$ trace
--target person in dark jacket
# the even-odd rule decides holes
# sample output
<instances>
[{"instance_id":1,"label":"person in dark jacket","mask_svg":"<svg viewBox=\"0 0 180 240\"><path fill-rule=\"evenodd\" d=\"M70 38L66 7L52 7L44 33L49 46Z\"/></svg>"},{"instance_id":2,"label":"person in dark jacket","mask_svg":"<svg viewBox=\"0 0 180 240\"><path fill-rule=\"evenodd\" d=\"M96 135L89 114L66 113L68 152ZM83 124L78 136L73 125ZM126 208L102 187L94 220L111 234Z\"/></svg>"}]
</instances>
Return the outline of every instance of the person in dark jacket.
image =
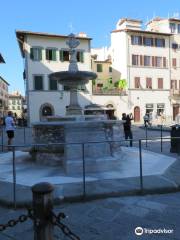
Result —
<instances>
[{"instance_id":1,"label":"person in dark jacket","mask_svg":"<svg viewBox=\"0 0 180 240\"><path fill-rule=\"evenodd\" d=\"M132 142L133 136L131 128L131 122L133 119L133 118L132 114L126 115L124 112L122 115L122 120L124 120L123 126L124 128L124 133L126 141L128 139L130 139L130 147L132 147Z\"/></svg>"}]
</instances>

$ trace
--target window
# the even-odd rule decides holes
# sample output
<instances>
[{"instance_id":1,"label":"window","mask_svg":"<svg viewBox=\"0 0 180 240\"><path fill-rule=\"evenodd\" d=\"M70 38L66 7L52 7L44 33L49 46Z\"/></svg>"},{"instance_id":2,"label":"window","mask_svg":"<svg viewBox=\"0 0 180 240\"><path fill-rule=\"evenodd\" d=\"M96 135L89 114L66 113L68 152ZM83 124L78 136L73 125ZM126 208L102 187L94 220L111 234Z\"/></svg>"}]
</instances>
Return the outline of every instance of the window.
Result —
<instances>
[{"instance_id":1,"label":"window","mask_svg":"<svg viewBox=\"0 0 180 240\"><path fill-rule=\"evenodd\" d=\"M163 89L163 78L158 78L158 89Z\"/></svg>"},{"instance_id":2,"label":"window","mask_svg":"<svg viewBox=\"0 0 180 240\"><path fill-rule=\"evenodd\" d=\"M112 71L112 67L109 67L109 73L113 72Z\"/></svg>"},{"instance_id":3,"label":"window","mask_svg":"<svg viewBox=\"0 0 180 240\"><path fill-rule=\"evenodd\" d=\"M163 57L163 67L166 68L167 66L167 64L166 57Z\"/></svg>"},{"instance_id":4,"label":"window","mask_svg":"<svg viewBox=\"0 0 180 240\"><path fill-rule=\"evenodd\" d=\"M21 110L20 106L17 106L17 110Z\"/></svg>"},{"instance_id":5,"label":"window","mask_svg":"<svg viewBox=\"0 0 180 240\"><path fill-rule=\"evenodd\" d=\"M134 81L135 88L140 88L140 77L136 77L135 76Z\"/></svg>"},{"instance_id":6,"label":"window","mask_svg":"<svg viewBox=\"0 0 180 240\"><path fill-rule=\"evenodd\" d=\"M155 57L155 66L160 68L161 66L162 68L162 57Z\"/></svg>"},{"instance_id":7,"label":"window","mask_svg":"<svg viewBox=\"0 0 180 240\"><path fill-rule=\"evenodd\" d=\"M172 65L175 69L176 67L176 58L172 58Z\"/></svg>"},{"instance_id":8,"label":"window","mask_svg":"<svg viewBox=\"0 0 180 240\"><path fill-rule=\"evenodd\" d=\"M134 45L142 45L142 37L140 36L131 36L131 44Z\"/></svg>"},{"instance_id":9,"label":"window","mask_svg":"<svg viewBox=\"0 0 180 240\"><path fill-rule=\"evenodd\" d=\"M34 47L30 49L30 58L35 61L41 61L42 59L42 48L36 47Z\"/></svg>"},{"instance_id":10,"label":"window","mask_svg":"<svg viewBox=\"0 0 180 240\"><path fill-rule=\"evenodd\" d=\"M69 52L68 50L60 50L60 61L63 61L61 62L65 61L69 61L70 57Z\"/></svg>"},{"instance_id":11,"label":"window","mask_svg":"<svg viewBox=\"0 0 180 240\"><path fill-rule=\"evenodd\" d=\"M82 51L78 51L77 54L77 62L79 62L83 63L84 61L84 52Z\"/></svg>"},{"instance_id":12,"label":"window","mask_svg":"<svg viewBox=\"0 0 180 240\"><path fill-rule=\"evenodd\" d=\"M152 78L146 78L146 88L151 89L152 89Z\"/></svg>"},{"instance_id":13,"label":"window","mask_svg":"<svg viewBox=\"0 0 180 240\"><path fill-rule=\"evenodd\" d=\"M144 56L144 66L151 66L151 57L149 56Z\"/></svg>"},{"instance_id":14,"label":"window","mask_svg":"<svg viewBox=\"0 0 180 240\"><path fill-rule=\"evenodd\" d=\"M155 46L158 47L165 47L165 39L157 39L156 37L155 42Z\"/></svg>"},{"instance_id":15,"label":"window","mask_svg":"<svg viewBox=\"0 0 180 240\"><path fill-rule=\"evenodd\" d=\"M178 44L176 43L172 43L172 47L173 49L177 49L178 48Z\"/></svg>"},{"instance_id":16,"label":"window","mask_svg":"<svg viewBox=\"0 0 180 240\"><path fill-rule=\"evenodd\" d=\"M171 33L175 33L176 29L176 24L174 23L170 23L169 25Z\"/></svg>"},{"instance_id":17,"label":"window","mask_svg":"<svg viewBox=\"0 0 180 240\"><path fill-rule=\"evenodd\" d=\"M15 106L12 106L12 110L15 110Z\"/></svg>"},{"instance_id":18,"label":"window","mask_svg":"<svg viewBox=\"0 0 180 240\"><path fill-rule=\"evenodd\" d=\"M97 64L97 72L103 72L103 68L102 64Z\"/></svg>"},{"instance_id":19,"label":"window","mask_svg":"<svg viewBox=\"0 0 180 240\"><path fill-rule=\"evenodd\" d=\"M56 49L46 49L46 60L55 61L56 61Z\"/></svg>"},{"instance_id":20,"label":"window","mask_svg":"<svg viewBox=\"0 0 180 240\"><path fill-rule=\"evenodd\" d=\"M98 84L97 85L98 88L102 88L103 86L104 85L100 83Z\"/></svg>"},{"instance_id":21,"label":"window","mask_svg":"<svg viewBox=\"0 0 180 240\"><path fill-rule=\"evenodd\" d=\"M12 104L15 105L16 103L16 101L14 100L12 100Z\"/></svg>"},{"instance_id":22,"label":"window","mask_svg":"<svg viewBox=\"0 0 180 240\"><path fill-rule=\"evenodd\" d=\"M180 24L178 24L178 33L180 33Z\"/></svg>"},{"instance_id":23,"label":"window","mask_svg":"<svg viewBox=\"0 0 180 240\"><path fill-rule=\"evenodd\" d=\"M153 46L153 38L149 38L145 37L143 39L143 44L146 46Z\"/></svg>"},{"instance_id":24,"label":"window","mask_svg":"<svg viewBox=\"0 0 180 240\"><path fill-rule=\"evenodd\" d=\"M57 80L49 79L49 90L57 90Z\"/></svg>"},{"instance_id":25,"label":"window","mask_svg":"<svg viewBox=\"0 0 180 240\"><path fill-rule=\"evenodd\" d=\"M43 76L39 75L35 75L37 76L34 76L34 90L43 90Z\"/></svg>"},{"instance_id":26,"label":"window","mask_svg":"<svg viewBox=\"0 0 180 240\"><path fill-rule=\"evenodd\" d=\"M174 89L172 90L177 89L177 80L171 80L171 89Z\"/></svg>"},{"instance_id":27,"label":"window","mask_svg":"<svg viewBox=\"0 0 180 240\"><path fill-rule=\"evenodd\" d=\"M132 55L132 65L136 65L137 67L138 63L138 55Z\"/></svg>"}]
</instances>

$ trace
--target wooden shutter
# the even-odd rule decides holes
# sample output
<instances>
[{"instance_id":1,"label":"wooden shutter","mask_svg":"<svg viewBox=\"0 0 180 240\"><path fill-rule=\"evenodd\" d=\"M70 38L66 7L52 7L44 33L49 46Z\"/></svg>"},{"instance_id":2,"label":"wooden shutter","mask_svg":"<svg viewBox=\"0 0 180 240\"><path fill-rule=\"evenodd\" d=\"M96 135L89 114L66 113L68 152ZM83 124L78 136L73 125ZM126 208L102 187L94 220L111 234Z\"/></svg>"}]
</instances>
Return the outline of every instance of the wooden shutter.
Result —
<instances>
[{"instance_id":1,"label":"wooden shutter","mask_svg":"<svg viewBox=\"0 0 180 240\"><path fill-rule=\"evenodd\" d=\"M140 65L143 66L143 57L144 56L140 55Z\"/></svg>"},{"instance_id":2,"label":"wooden shutter","mask_svg":"<svg viewBox=\"0 0 180 240\"><path fill-rule=\"evenodd\" d=\"M52 49L52 60L55 61L56 61L56 49Z\"/></svg>"},{"instance_id":3,"label":"wooden shutter","mask_svg":"<svg viewBox=\"0 0 180 240\"><path fill-rule=\"evenodd\" d=\"M42 59L42 49L40 47L38 50L39 59L37 60L41 61Z\"/></svg>"},{"instance_id":4,"label":"wooden shutter","mask_svg":"<svg viewBox=\"0 0 180 240\"><path fill-rule=\"evenodd\" d=\"M173 58L172 61L172 66L175 67L176 67L176 58Z\"/></svg>"},{"instance_id":5,"label":"wooden shutter","mask_svg":"<svg viewBox=\"0 0 180 240\"><path fill-rule=\"evenodd\" d=\"M33 60L34 59L33 48L30 48L30 58Z\"/></svg>"},{"instance_id":6,"label":"wooden shutter","mask_svg":"<svg viewBox=\"0 0 180 240\"><path fill-rule=\"evenodd\" d=\"M150 78L146 78L146 87L152 89L152 79Z\"/></svg>"},{"instance_id":7,"label":"wooden shutter","mask_svg":"<svg viewBox=\"0 0 180 240\"><path fill-rule=\"evenodd\" d=\"M83 63L84 61L84 52L82 50L80 53L80 62Z\"/></svg>"},{"instance_id":8,"label":"wooden shutter","mask_svg":"<svg viewBox=\"0 0 180 240\"><path fill-rule=\"evenodd\" d=\"M158 89L163 89L163 78L158 78Z\"/></svg>"},{"instance_id":9,"label":"wooden shutter","mask_svg":"<svg viewBox=\"0 0 180 240\"><path fill-rule=\"evenodd\" d=\"M135 87L136 88L140 88L140 77L135 77L134 79L135 83L134 81Z\"/></svg>"},{"instance_id":10,"label":"wooden shutter","mask_svg":"<svg viewBox=\"0 0 180 240\"><path fill-rule=\"evenodd\" d=\"M152 66L155 66L155 58L156 57L152 56Z\"/></svg>"},{"instance_id":11,"label":"wooden shutter","mask_svg":"<svg viewBox=\"0 0 180 240\"><path fill-rule=\"evenodd\" d=\"M46 60L49 60L49 49L46 49Z\"/></svg>"},{"instance_id":12,"label":"wooden shutter","mask_svg":"<svg viewBox=\"0 0 180 240\"><path fill-rule=\"evenodd\" d=\"M163 67L166 68L166 57L163 57Z\"/></svg>"},{"instance_id":13,"label":"wooden shutter","mask_svg":"<svg viewBox=\"0 0 180 240\"><path fill-rule=\"evenodd\" d=\"M60 53L60 61L62 61L63 63L64 59L63 54L63 50L60 50L59 55Z\"/></svg>"}]
</instances>

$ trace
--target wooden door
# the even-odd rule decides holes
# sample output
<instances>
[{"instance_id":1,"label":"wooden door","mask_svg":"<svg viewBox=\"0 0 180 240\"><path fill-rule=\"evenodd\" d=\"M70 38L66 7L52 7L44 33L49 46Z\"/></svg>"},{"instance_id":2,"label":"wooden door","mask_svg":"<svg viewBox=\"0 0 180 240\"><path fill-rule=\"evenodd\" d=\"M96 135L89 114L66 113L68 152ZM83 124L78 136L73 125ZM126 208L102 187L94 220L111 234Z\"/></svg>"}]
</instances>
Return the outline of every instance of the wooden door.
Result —
<instances>
[{"instance_id":1,"label":"wooden door","mask_svg":"<svg viewBox=\"0 0 180 240\"><path fill-rule=\"evenodd\" d=\"M134 109L134 122L139 122L140 120L140 109L137 105Z\"/></svg>"}]
</instances>

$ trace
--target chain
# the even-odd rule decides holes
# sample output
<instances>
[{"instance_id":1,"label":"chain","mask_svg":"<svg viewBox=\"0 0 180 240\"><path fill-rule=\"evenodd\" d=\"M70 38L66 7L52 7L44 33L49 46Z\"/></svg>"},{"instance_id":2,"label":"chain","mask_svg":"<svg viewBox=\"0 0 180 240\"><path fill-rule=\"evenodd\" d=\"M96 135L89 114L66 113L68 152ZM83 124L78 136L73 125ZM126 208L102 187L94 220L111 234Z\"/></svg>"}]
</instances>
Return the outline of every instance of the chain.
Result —
<instances>
[{"instance_id":1,"label":"chain","mask_svg":"<svg viewBox=\"0 0 180 240\"><path fill-rule=\"evenodd\" d=\"M66 218L66 215L63 213L59 213L56 217L55 213L52 212L52 224L60 228L64 234L68 237L73 240L80 240L80 238L69 229L66 225L61 222L62 220L62 219Z\"/></svg>"},{"instance_id":2,"label":"chain","mask_svg":"<svg viewBox=\"0 0 180 240\"><path fill-rule=\"evenodd\" d=\"M28 214L25 215L25 214L20 215L17 219L13 219L9 220L6 224L0 224L0 232L5 230L9 227L13 227L17 225L18 223L22 223L28 220L28 218L32 218L33 214L32 209L28 209Z\"/></svg>"}]
</instances>

